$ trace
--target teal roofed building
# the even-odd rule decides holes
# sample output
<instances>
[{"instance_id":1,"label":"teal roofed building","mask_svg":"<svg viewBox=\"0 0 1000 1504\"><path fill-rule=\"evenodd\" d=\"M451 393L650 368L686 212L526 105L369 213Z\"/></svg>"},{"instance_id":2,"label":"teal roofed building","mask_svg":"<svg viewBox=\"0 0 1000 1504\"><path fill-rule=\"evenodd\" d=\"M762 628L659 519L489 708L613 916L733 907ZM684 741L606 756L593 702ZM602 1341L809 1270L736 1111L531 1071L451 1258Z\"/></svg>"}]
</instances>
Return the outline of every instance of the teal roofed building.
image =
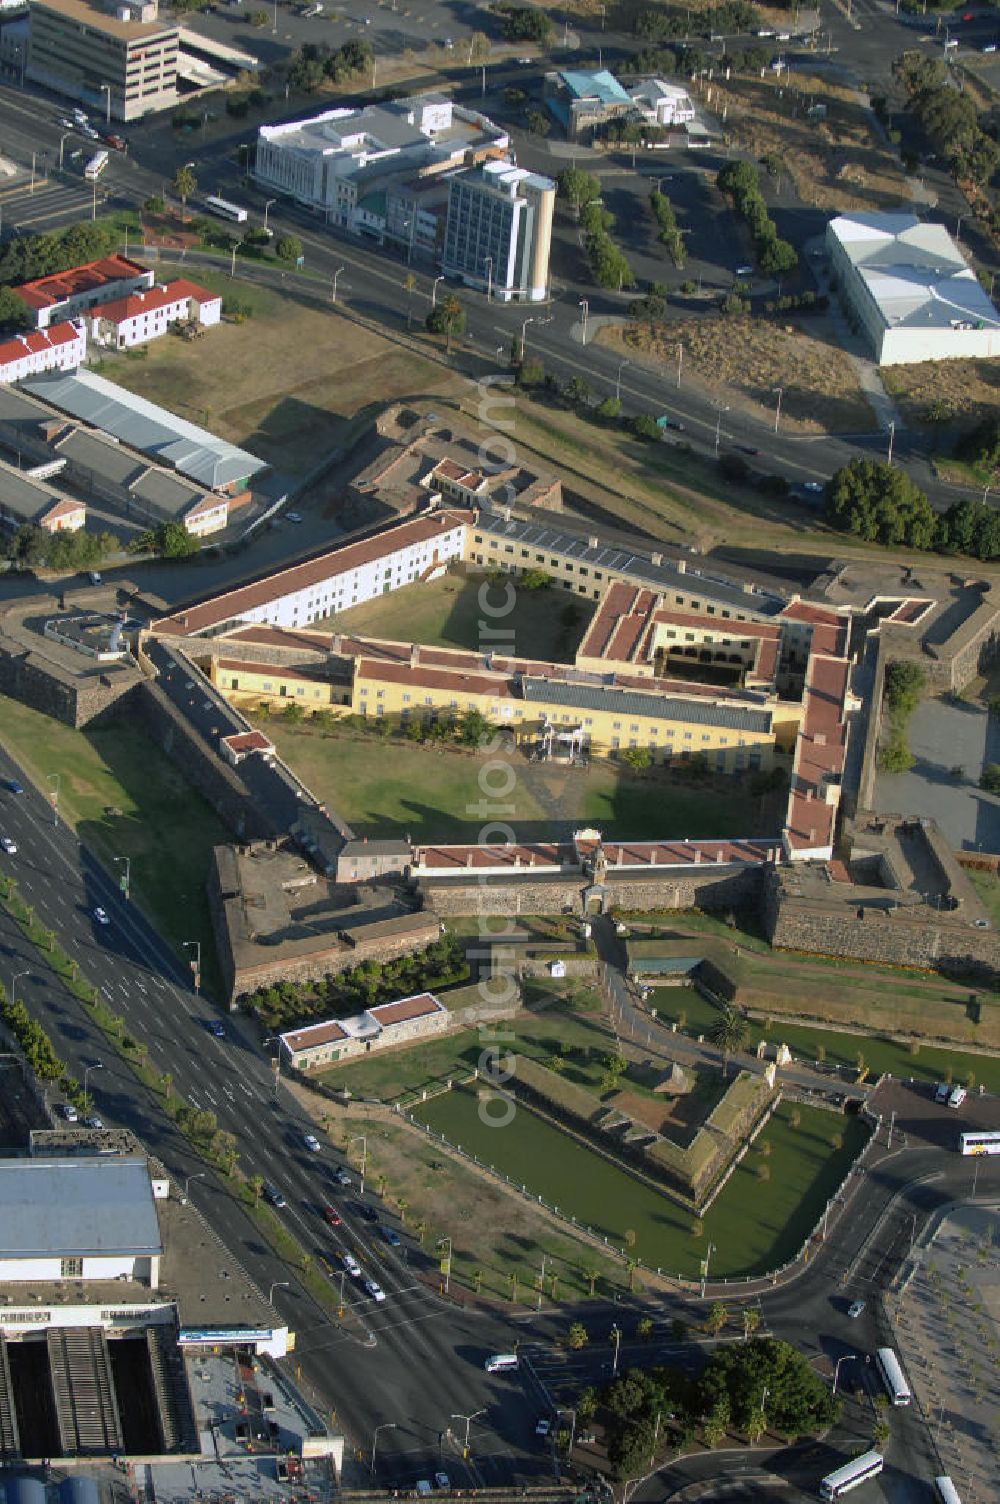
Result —
<instances>
[{"instance_id":1,"label":"teal roofed building","mask_svg":"<svg viewBox=\"0 0 1000 1504\"><path fill-rule=\"evenodd\" d=\"M602 69L590 71L565 70L547 75L545 82L545 102L550 112L564 129L569 139L577 139L609 121L629 114L635 109L630 96L610 71Z\"/></svg>"}]
</instances>

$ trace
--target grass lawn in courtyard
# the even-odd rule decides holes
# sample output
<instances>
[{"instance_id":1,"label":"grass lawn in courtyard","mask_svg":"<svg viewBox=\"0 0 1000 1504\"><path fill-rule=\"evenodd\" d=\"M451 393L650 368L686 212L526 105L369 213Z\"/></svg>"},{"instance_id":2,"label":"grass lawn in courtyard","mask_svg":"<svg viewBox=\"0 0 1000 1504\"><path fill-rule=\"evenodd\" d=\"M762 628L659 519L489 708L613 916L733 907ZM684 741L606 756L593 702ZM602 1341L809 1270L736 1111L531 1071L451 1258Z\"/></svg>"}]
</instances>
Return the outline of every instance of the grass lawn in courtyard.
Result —
<instances>
[{"instance_id":1,"label":"grass lawn in courtyard","mask_svg":"<svg viewBox=\"0 0 1000 1504\"><path fill-rule=\"evenodd\" d=\"M863 1123L817 1108L782 1103L705 1216L702 1236L694 1235L692 1216L652 1187L640 1181L521 1105L504 1127L491 1127L474 1088L454 1089L414 1108L414 1116L448 1139L621 1248L628 1229L635 1233L634 1253L645 1265L689 1278L696 1276L708 1242L715 1244L711 1272L718 1277L761 1273L785 1263L796 1253L867 1138ZM770 1155L761 1151L762 1141L770 1145Z\"/></svg>"},{"instance_id":2,"label":"grass lawn in courtyard","mask_svg":"<svg viewBox=\"0 0 1000 1504\"><path fill-rule=\"evenodd\" d=\"M84 731L75 730L16 701L0 696L0 739L39 788L48 791L48 774L60 774L59 812L116 878L122 870L114 858L129 857L132 895L178 952L185 940L201 940L203 990L212 993L220 982L204 882L212 846L232 839L231 833L201 796L185 780L174 764L142 733L126 723L112 723Z\"/></svg>"},{"instance_id":3,"label":"grass lawn in courtyard","mask_svg":"<svg viewBox=\"0 0 1000 1504\"><path fill-rule=\"evenodd\" d=\"M403 742L396 734L382 741L372 733L342 729L324 732L306 723L291 727L276 714L263 719L249 706L249 714L276 744L279 753L320 800L338 811L360 836L411 837L416 843L478 841L484 821L479 771L486 758L465 751ZM633 776L609 763L593 761L586 769L531 763L516 752L511 763L517 782L503 801L487 798L487 808L510 823L521 840L568 839L574 827L596 824L607 838L718 838L736 831L749 836L759 804L733 783L731 790L686 788L668 781Z\"/></svg>"},{"instance_id":4,"label":"grass lawn in courtyard","mask_svg":"<svg viewBox=\"0 0 1000 1504\"><path fill-rule=\"evenodd\" d=\"M479 598L485 580L451 571L435 581L410 585L337 614L335 621L336 631L483 652L493 649L507 655L570 663L593 613L593 604L576 599L559 588L517 589L513 611L499 619L485 615ZM494 607L505 599L501 589L490 594L489 601ZM514 636L500 639L488 634L500 628Z\"/></svg>"}]
</instances>

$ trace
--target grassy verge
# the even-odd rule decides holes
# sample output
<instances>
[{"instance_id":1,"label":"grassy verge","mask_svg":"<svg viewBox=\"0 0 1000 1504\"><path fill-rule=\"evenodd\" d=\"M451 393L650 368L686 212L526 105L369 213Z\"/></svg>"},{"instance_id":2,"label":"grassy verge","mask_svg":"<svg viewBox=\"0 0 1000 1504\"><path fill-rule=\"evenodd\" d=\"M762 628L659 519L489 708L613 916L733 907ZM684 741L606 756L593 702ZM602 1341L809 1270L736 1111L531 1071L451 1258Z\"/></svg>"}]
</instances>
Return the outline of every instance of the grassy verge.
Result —
<instances>
[{"instance_id":1,"label":"grassy verge","mask_svg":"<svg viewBox=\"0 0 1000 1504\"><path fill-rule=\"evenodd\" d=\"M727 1277L762 1273L793 1258L866 1139L866 1129L858 1119L844 1119L823 1110L782 1104L700 1224L661 1194L631 1177L549 1123L520 1107L511 1121L499 1131L483 1119L475 1091L460 1087L415 1109L419 1120L555 1206L618 1248L629 1247L648 1266L687 1278L696 1277L708 1240L713 1243L712 1273Z\"/></svg>"},{"instance_id":2,"label":"grassy verge","mask_svg":"<svg viewBox=\"0 0 1000 1504\"><path fill-rule=\"evenodd\" d=\"M129 858L132 897L179 952L187 940L201 941L203 990L209 994L221 992L213 932L203 883L213 845L232 839L227 827L154 743L129 724L113 723L79 732L10 698L0 696L0 738L40 790L50 792L50 775L59 774L59 813L116 877L123 869L117 858Z\"/></svg>"}]
</instances>

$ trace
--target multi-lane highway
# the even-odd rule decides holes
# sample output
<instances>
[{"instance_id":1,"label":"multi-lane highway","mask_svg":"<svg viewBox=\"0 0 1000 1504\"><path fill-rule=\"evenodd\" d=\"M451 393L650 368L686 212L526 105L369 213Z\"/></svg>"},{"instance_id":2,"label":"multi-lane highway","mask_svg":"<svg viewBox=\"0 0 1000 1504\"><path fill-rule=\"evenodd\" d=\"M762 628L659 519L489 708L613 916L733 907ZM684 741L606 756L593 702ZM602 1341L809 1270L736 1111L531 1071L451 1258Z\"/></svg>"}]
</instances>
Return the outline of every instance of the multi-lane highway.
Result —
<instances>
[{"instance_id":1,"label":"multi-lane highway","mask_svg":"<svg viewBox=\"0 0 1000 1504\"><path fill-rule=\"evenodd\" d=\"M321 1267L326 1260L339 1272L339 1252L350 1251L386 1291L386 1302L375 1304L351 1278L345 1281L349 1311L342 1324L330 1320L290 1269L267 1250L254 1223L230 1197L215 1176L190 1181L189 1194L265 1293L274 1280L289 1282L274 1292L275 1303L297 1335L296 1361L337 1410L338 1422L356 1448L366 1450L375 1424L395 1423L379 1440L381 1478L421 1477L440 1456L439 1437L451 1425L450 1416L480 1410L468 1480L505 1482L530 1476L545 1465L544 1453L530 1445L536 1400L508 1379L484 1374L484 1356L511 1343L505 1322L465 1313L419 1280L407 1259L424 1262L415 1249L391 1249L361 1212L362 1204L392 1222L373 1197L339 1187L332 1178L341 1161L325 1143L319 1155L306 1149L302 1135L314 1126L274 1075L250 1022L235 1014L225 1019L226 1038L216 1040L206 1026L214 1010L194 993L183 965L65 826L10 760L0 752L0 772L21 782L24 793L0 792L0 832L16 841L17 853L0 859L40 918L56 930L64 947L148 1051L151 1064L172 1074L175 1091L189 1103L215 1113L220 1128L235 1135L242 1168L280 1189L288 1204L279 1214ZM48 1030L60 1054L80 1081L88 1064L104 1062L88 1079L93 1104L107 1124L131 1127L180 1184L205 1169L173 1124L118 1060L81 1005L63 989L9 919L0 914L3 984L16 990ZM345 1216L341 1228L327 1228L321 1213L326 1203L334 1203ZM99 904L112 921L104 927L92 915ZM462 1463L447 1457L445 1466L463 1478Z\"/></svg>"}]
</instances>

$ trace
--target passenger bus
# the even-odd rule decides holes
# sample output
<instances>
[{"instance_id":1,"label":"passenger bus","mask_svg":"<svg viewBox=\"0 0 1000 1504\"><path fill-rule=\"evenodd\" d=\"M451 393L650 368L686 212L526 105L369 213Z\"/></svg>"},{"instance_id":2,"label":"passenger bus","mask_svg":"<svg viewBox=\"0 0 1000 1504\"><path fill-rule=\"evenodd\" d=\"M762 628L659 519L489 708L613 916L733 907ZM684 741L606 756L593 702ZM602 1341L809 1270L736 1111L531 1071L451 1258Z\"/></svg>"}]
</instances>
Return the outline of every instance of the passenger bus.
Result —
<instances>
[{"instance_id":1,"label":"passenger bus","mask_svg":"<svg viewBox=\"0 0 1000 1504\"><path fill-rule=\"evenodd\" d=\"M206 196L205 201L205 207L211 212L224 218L240 223L246 222L248 218L248 211L243 207L217 196Z\"/></svg>"},{"instance_id":2,"label":"passenger bus","mask_svg":"<svg viewBox=\"0 0 1000 1504\"><path fill-rule=\"evenodd\" d=\"M893 1405L898 1406L908 1405L911 1400L911 1393L898 1360L893 1350L889 1348L879 1348L876 1353L876 1366L885 1388Z\"/></svg>"},{"instance_id":3,"label":"passenger bus","mask_svg":"<svg viewBox=\"0 0 1000 1504\"><path fill-rule=\"evenodd\" d=\"M949 1476L945 1475L934 1478L937 1497L941 1504L961 1504L960 1497L954 1484Z\"/></svg>"},{"instance_id":4,"label":"passenger bus","mask_svg":"<svg viewBox=\"0 0 1000 1504\"><path fill-rule=\"evenodd\" d=\"M1000 1131L987 1131L985 1132L964 1132L960 1134L959 1147L961 1155L981 1155L1000 1154Z\"/></svg>"},{"instance_id":5,"label":"passenger bus","mask_svg":"<svg viewBox=\"0 0 1000 1504\"><path fill-rule=\"evenodd\" d=\"M828 1475L821 1481L819 1489L820 1497L825 1500L835 1500L880 1474L883 1469L884 1459L877 1451L869 1451L851 1462L847 1463Z\"/></svg>"},{"instance_id":6,"label":"passenger bus","mask_svg":"<svg viewBox=\"0 0 1000 1504\"><path fill-rule=\"evenodd\" d=\"M89 181L96 181L106 169L109 159L109 152L105 149L94 154L85 165L84 176Z\"/></svg>"}]
</instances>

